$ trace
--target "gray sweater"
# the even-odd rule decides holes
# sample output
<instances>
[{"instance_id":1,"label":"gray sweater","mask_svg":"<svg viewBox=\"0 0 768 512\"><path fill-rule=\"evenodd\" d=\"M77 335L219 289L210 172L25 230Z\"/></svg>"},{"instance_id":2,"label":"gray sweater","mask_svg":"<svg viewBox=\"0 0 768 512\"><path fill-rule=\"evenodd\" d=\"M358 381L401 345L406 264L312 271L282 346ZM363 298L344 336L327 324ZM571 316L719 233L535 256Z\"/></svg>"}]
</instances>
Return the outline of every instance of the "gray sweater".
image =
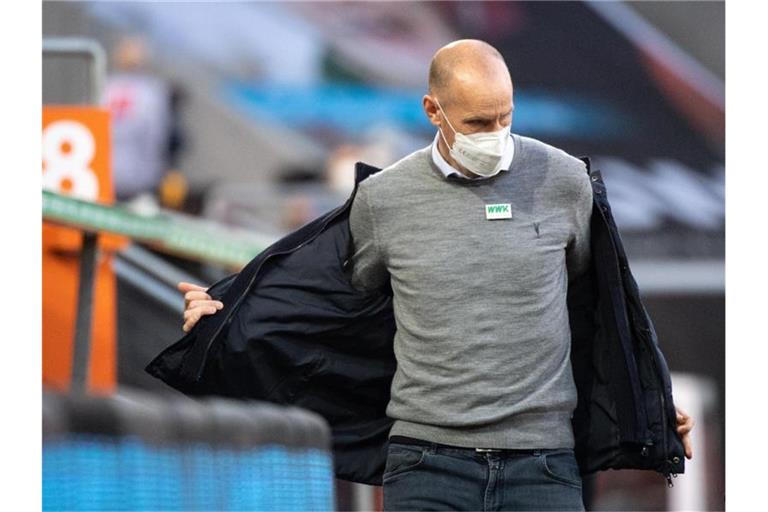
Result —
<instances>
[{"instance_id":1,"label":"gray sweater","mask_svg":"<svg viewBox=\"0 0 768 512\"><path fill-rule=\"evenodd\" d=\"M498 448L555 448L575 446L570 418L578 400L570 363L570 331L566 298L568 281L588 268L592 188L583 162L559 149L532 138L512 134L516 152L509 170L489 178L473 181L444 176L433 163L429 146L414 152L361 182L350 212L350 229L353 241L352 282L355 287L368 290L381 288L391 279L396 327L394 347L397 364L386 414L395 420L390 433L458 446ZM489 220L488 215L502 218Z\"/></svg>"}]
</instances>

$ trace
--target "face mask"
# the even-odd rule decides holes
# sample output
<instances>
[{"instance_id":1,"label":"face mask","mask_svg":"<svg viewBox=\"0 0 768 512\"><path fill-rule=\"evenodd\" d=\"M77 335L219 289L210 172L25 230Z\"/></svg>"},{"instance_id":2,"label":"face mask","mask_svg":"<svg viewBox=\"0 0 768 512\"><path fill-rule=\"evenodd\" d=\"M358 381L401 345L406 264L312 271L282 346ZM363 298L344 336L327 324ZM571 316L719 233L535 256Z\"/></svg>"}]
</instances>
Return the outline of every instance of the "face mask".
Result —
<instances>
[{"instance_id":1,"label":"face mask","mask_svg":"<svg viewBox=\"0 0 768 512\"><path fill-rule=\"evenodd\" d=\"M494 132L483 132L465 135L456 131L448 119L438 100L434 98L437 104L455 135L453 147L449 147L450 156L463 167L480 176L489 177L494 175L501 171L501 161L509 140L510 128L506 127ZM441 129L441 135L446 144L448 144Z\"/></svg>"}]
</instances>

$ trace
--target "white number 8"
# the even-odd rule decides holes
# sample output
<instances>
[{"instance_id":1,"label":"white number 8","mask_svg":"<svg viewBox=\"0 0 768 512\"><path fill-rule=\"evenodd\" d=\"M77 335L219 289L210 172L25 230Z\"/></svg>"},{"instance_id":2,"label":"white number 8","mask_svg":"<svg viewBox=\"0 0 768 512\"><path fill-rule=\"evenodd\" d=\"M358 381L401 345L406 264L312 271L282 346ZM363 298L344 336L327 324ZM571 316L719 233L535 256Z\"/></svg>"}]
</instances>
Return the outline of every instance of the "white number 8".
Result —
<instances>
[{"instance_id":1,"label":"white number 8","mask_svg":"<svg viewBox=\"0 0 768 512\"><path fill-rule=\"evenodd\" d=\"M50 123L43 132L42 148L44 169L43 180L43 188L87 200L96 200L98 196L98 182L97 177L90 166L95 154L95 142L90 130L78 122L64 120Z\"/></svg>"}]
</instances>

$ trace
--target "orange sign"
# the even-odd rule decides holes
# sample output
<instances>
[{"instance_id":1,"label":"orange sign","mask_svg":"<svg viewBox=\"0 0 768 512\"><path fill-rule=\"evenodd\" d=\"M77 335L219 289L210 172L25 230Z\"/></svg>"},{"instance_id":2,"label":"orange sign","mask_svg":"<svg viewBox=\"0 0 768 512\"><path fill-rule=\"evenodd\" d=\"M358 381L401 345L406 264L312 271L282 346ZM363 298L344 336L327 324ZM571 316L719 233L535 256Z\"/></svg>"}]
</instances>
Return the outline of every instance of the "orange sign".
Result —
<instances>
[{"instance_id":1,"label":"orange sign","mask_svg":"<svg viewBox=\"0 0 768 512\"><path fill-rule=\"evenodd\" d=\"M111 173L110 134L109 112L105 109L85 106L44 106L42 118L42 183L44 189L90 201L112 204L115 199ZM49 225L43 225L43 246L62 251L80 251L81 233L75 229ZM115 249L125 246L126 240L116 235L101 235L99 239L100 248Z\"/></svg>"},{"instance_id":2,"label":"orange sign","mask_svg":"<svg viewBox=\"0 0 768 512\"><path fill-rule=\"evenodd\" d=\"M83 199L108 204L114 202L110 160L109 112L100 108L71 106L44 106L42 118L42 182L45 189ZM79 261L82 233L75 229L43 223L42 229L42 287L43 385L59 389L67 389L71 381L75 318L76 314ZM99 235L99 250L95 271L91 332L91 347L88 374L88 390L108 392L113 390L116 384L116 281L112 266L112 252L126 243L123 238L112 235Z\"/></svg>"},{"instance_id":3,"label":"orange sign","mask_svg":"<svg viewBox=\"0 0 768 512\"><path fill-rule=\"evenodd\" d=\"M43 167L43 188L85 200L109 203L115 201L110 170L109 111L100 108L63 106L44 106L43 113L42 163Z\"/></svg>"}]
</instances>

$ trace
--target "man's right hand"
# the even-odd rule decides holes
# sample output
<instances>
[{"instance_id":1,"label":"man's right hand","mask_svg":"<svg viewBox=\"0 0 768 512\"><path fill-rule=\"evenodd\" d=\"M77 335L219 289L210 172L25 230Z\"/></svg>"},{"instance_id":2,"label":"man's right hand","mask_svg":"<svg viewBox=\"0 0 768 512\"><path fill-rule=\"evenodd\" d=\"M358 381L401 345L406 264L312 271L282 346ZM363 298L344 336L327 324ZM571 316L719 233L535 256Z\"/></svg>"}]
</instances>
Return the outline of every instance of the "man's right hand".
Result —
<instances>
[{"instance_id":1,"label":"man's right hand","mask_svg":"<svg viewBox=\"0 0 768 512\"><path fill-rule=\"evenodd\" d=\"M189 332L203 315L210 315L215 313L224 307L222 302L212 299L212 297L206 293L207 288L194 284L185 282L180 282L177 287L184 295L185 300L184 323L182 328L184 332Z\"/></svg>"}]
</instances>

